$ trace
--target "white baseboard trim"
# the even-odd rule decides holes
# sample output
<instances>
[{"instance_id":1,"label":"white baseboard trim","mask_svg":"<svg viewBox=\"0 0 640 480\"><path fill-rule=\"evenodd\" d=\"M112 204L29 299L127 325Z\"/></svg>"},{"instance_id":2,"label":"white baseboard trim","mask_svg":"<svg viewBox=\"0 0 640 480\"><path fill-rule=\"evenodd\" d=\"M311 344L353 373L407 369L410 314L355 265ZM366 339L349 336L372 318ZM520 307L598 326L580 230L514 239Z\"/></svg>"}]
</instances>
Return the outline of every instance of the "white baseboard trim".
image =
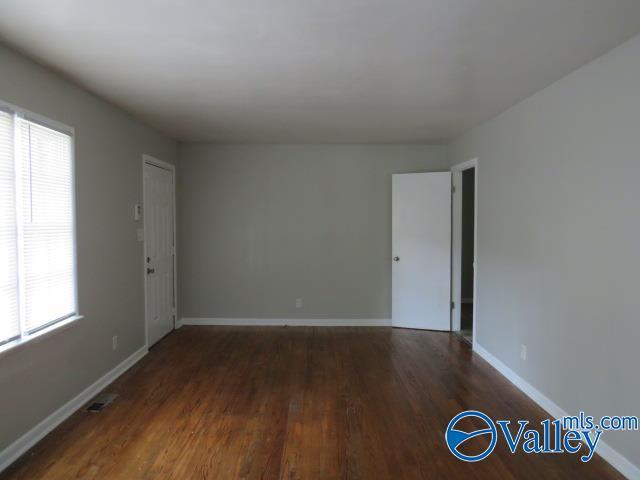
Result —
<instances>
[{"instance_id":1,"label":"white baseboard trim","mask_svg":"<svg viewBox=\"0 0 640 480\"><path fill-rule=\"evenodd\" d=\"M183 324L183 320L184 319L180 318L175 321L175 325L174 327L176 330L180 328L185 324Z\"/></svg>"},{"instance_id":2,"label":"white baseboard trim","mask_svg":"<svg viewBox=\"0 0 640 480\"><path fill-rule=\"evenodd\" d=\"M518 375L505 364L477 343L474 343L473 350L485 360L519 389L553 417L558 419L568 415L562 408ZM625 457L603 441L599 441L596 453L626 477L630 479L640 479L640 467L635 465Z\"/></svg>"},{"instance_id":3,"label":"white baseboard trim","mask_svg":"<svg viewBox=\"0 0 640 480\"><path fill-rule=\"evenodd\" d=\"M19 438L0 453L0 473L31 448L39 441L90 400L98 393L136 363L147 354L148 350L145 346L135 352L80 393L55 411Z\"/></svg>"},{"instance_id":4,"label":"white baseboard trim","mask_svg":"<svg viewBox=\"0 0 640 480\"><path fill-rule=\"evenodd\" d=\"M327 327L344 327L348 326L365 327L391 327L391 319L294 319L272 318L182 318L180 322L184 325L189 325L246 326L304 326Z\"/></svg>"}]
</instances>

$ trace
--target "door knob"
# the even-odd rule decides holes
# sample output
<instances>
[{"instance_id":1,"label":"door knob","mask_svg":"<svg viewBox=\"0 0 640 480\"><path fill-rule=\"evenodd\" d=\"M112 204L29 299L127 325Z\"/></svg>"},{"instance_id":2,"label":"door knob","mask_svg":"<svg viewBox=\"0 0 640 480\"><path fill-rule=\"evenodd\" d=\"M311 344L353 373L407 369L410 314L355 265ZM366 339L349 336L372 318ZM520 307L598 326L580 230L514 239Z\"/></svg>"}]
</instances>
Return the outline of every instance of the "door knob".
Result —
<instances>
[{"instance_id":1,"label":"door knob","mask_svg":"<svg viewBox=\"0 0 640 480\"><path fill-rule=\"evenodd\" d=\"M400 258L399 256L395 256L394 258L393 256L393 261L397 262L401 259Z\"/></svg>"},{"instance_id":2,"label":"door knob","mask_svg":"<svg viewBox=\"0 0 640 480\"><path fill-rule=\"evenodd\" d=\"M151 274L155 273L155 269L151 268L147 268L147 273L148 275Z\"/></svg>"}]
</instances>

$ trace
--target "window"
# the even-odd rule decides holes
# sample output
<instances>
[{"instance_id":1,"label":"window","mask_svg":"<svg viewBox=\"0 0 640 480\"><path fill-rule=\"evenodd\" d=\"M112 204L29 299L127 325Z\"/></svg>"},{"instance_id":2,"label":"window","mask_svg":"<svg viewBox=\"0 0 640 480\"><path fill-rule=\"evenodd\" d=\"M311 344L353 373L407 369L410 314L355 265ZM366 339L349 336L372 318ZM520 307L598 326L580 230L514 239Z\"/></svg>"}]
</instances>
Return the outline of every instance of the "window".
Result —
<instances>
[{"instance_id":1,"label":"window","mask_svg":"<svg viewBox=\"0 0 640 480\"><path fill-rule=\"evenodd\" d=\"M73 174L72 152L73 148L72 133L56 126L52 122L40 121L29 115L0 105L0 345L20 339L25 340L31 335L61 321L77 316L75 257Z\"/></svg>"}]
</instances>

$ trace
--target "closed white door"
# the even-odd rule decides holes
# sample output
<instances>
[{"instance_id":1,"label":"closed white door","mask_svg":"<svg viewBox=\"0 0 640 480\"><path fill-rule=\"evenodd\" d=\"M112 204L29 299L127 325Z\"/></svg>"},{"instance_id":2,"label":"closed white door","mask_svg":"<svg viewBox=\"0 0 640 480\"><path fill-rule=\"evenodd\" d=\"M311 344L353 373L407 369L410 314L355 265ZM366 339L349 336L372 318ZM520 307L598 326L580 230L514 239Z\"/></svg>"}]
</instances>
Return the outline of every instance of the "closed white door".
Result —
<instances>
[{"instance_id":1,"label":"closed white door","mask_svg":"<svg viewBox=\"0 0 640 480\"><path fill-rule=\"evenodd\" d=\"M450 297L451 227L451 172L394 174L392 180L392 326L419 329L442 330L450 330Z\"/></svg>"},{"instance_id":2,"label":"closed white door","mask_svg":"<svg viewBox=\"0 0 640 480\"><path fill-rule=\"evenodd\" d=\"M155 165L144 162L144 203L143 207L145 250L146 300L146 315L148 342L150 346L174 329L174 223L173 194L174 196L173 172Z\"/></svg>"}]
</instances>

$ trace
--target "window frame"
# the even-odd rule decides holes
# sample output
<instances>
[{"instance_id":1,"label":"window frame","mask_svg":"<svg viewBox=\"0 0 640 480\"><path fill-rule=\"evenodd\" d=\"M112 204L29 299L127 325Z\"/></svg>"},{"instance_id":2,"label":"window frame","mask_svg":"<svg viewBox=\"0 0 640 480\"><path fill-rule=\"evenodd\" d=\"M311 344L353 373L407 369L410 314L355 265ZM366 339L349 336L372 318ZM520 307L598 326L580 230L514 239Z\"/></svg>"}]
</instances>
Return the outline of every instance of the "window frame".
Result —
<instances>
[{"instance_id":1,"label":"window frame","mask_svg":"<svg viewBox=\"0 0 640 480\"><path fill-rule=\"evenodd\" d=\"M20 336L0 344L0 357L23 346L40 340L67 329L83 317L80 313L78 289L77 227L76 187L75 140L75 129L63 123L33 112L0 99L0 110L22 119L69 136L71 144L70 153L71 171L72 227L73 281L74 313L51 321L28 333L21 317L20 326ZM15 138L17 134L16 124L14 122L14 148L16 143ZM18 154L14 149L14 158ZM15 214L19 215L17 207ZM18 275L23 275L19 270Z\"/></svg>"}]
</instances>

